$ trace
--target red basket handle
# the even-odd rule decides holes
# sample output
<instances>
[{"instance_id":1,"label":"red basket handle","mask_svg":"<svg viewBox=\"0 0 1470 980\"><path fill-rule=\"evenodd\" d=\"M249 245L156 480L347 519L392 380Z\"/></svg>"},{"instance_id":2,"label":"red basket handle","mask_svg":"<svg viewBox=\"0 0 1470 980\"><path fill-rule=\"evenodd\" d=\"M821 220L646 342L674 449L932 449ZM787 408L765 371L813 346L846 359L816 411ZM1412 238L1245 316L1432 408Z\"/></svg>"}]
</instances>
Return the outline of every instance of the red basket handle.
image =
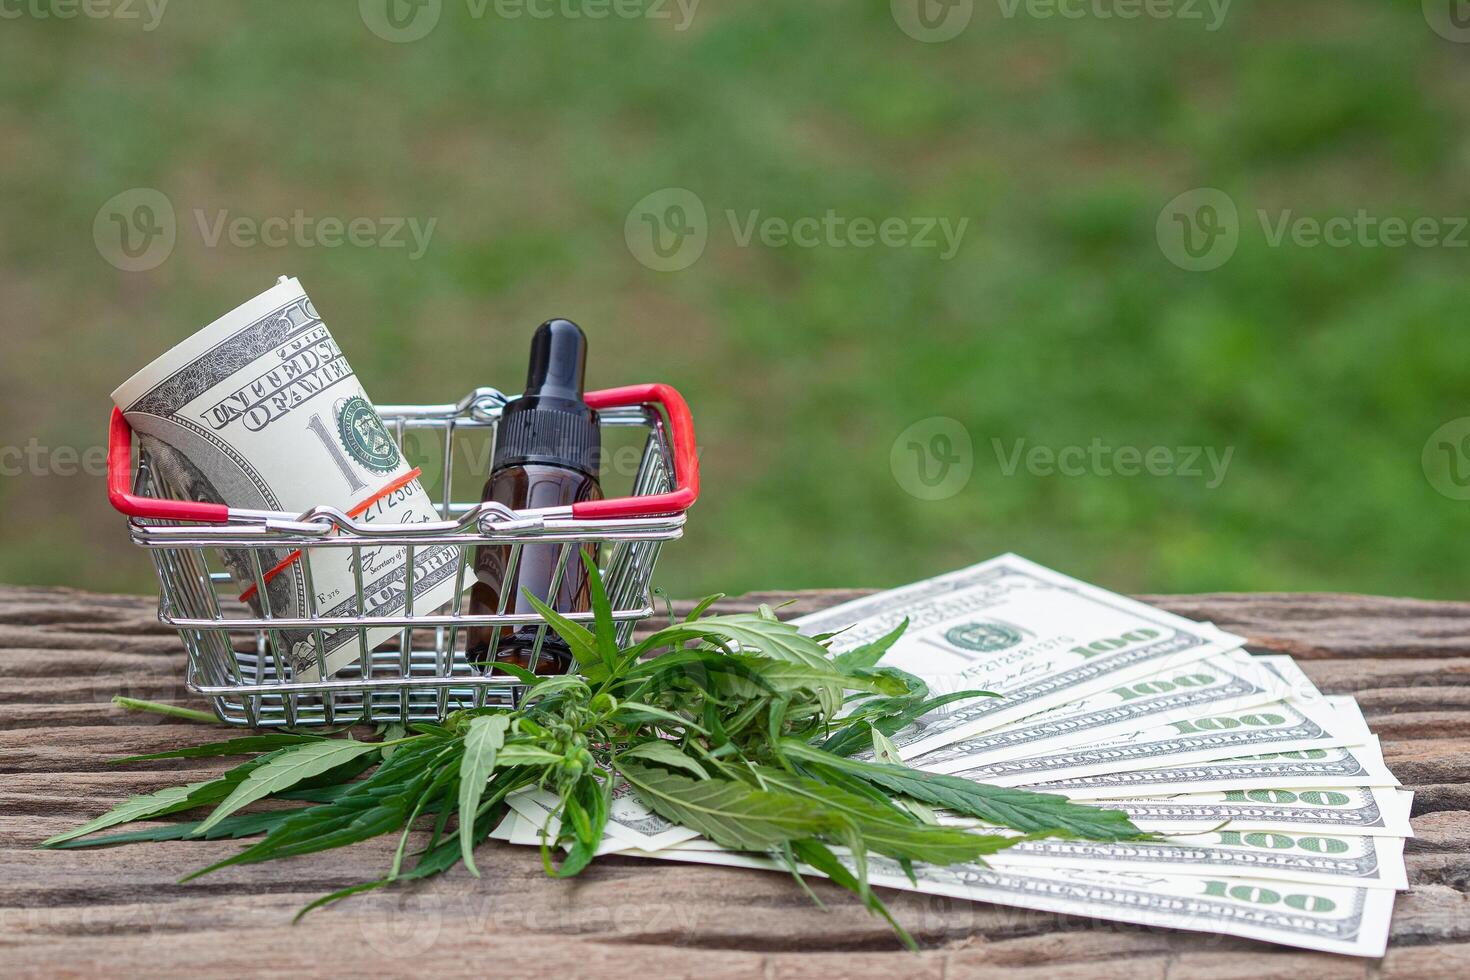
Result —
<instances>
[{"instance_id":1,"label":"red basket handle","mask_svg":"<svg viewBox=\"0 0 1470 980\"><path fill-rule=\"evenodd\" d=\"M222 523L230 519L230 510L226 505L216 503L159 499L134 495L130 490L131 472L131 428L120 409L114 407L110 420L107 476L109 500L114 508L130 517Z\"/></svg>"},{"instance_id":2,"label":"red basket handle","mask_svg":"<svg viewBox=\"0 0 1470 980\"><path fill-rule=\"evenodd\" d=\"M571 505L574 519L598 519L639 517L683 512L697 500L699 492L698 458L692 416L682 396L671 386L655 383L588 392L584 398L593 409L634 406L656 401L668 412L672 433L676 489L667 493L582 502ZM172 500L138 496L131 492L131 428L120 409L114 407L110 421L107 477L109 501L116 510L131 517L216 523L229 521L231 509L219 503Z\"/></svg>"},{"instance_id":3,"label":"red basket handle","mask_svg":"<svg viewBox=\"0 0 1470 980\"><path fill-rule=\"evenodd\" d=\"M583 519L633 518L685 512L699 497L699 461L692 416L686 402L676 389L666 384L651 383L587 392L584 400L594 409L635 406L652 402L662 405L668 415L673 443L675 488L671 492L574 503L572 507L573 518Z\"/></svg>"}]
</instances>

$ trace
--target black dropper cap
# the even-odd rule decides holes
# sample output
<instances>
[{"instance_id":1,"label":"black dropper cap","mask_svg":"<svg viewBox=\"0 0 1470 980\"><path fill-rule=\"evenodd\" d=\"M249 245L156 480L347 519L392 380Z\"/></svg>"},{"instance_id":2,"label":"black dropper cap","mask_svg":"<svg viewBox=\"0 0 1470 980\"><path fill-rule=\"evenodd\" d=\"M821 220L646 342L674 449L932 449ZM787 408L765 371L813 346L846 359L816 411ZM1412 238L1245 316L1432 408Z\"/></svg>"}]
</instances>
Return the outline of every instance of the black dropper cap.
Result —
<instances>
[{"instance_id":1,"label":"black dropper cap","mask_svg":"<svg viewBox=\"0 0 1470 980\"><path fill-rule=\"evenodd\" d=\"M587 340L582 330L569 319L550 319L537 328L532 340L525 394L506 405L499 424L492 470L530 463L559 466L597 477L600 448L600 431L597 413L583 401Z\"/></svg>"}]
</instances>

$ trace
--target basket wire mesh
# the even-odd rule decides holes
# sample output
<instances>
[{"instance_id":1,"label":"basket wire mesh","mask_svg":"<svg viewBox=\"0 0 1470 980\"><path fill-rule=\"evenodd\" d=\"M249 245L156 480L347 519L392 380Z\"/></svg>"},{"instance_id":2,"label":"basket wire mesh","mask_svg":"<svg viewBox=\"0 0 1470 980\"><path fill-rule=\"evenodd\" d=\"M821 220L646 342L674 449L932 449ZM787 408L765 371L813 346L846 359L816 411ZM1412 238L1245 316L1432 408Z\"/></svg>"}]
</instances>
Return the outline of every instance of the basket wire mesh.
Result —
<instances>
[{"instance_id":1,"label":"basket wire mesh","mask_svg":"<svg viewBox=\"0 0 1470 980\"><path fill-rule=\"evenodd\" d=\"M511 579L525 546L558 546L556 571L544 601L552 605L563 576L586 548L597 557L621 642L628 642L638 621L653 614L650 580L663 543L681 536L685 514L577 519L564 507L524 513L477 500L502 409L509 400L497 390L482 387L454 405L381 407L378 412L406 455L427 435L443 444L436 451L441 474L435 505L443 522L415 531L379 529L343 519L339 512L322 508L292 521L266 521L243 525L208 525L130 516L131 540L151 552L160 584L159 619L179 632L188 654L187 687L208 699L223 722L263 728L440 720L453 709L515 704L525 687L503 672L490 675L466 659L466 633L470 626L537 627L534 651L539 668L550 661L539 656L549 628L541 616L507 609L508 589L494 614L470 615L464 592L473 582L474 549L483 544L508 547L507 580ZM271 611L263 553L346 547L354 550L356 610L365 609L361 558L365 547L402 549L406 600L399 615L319 616L309 561L301 561L308 607L304 617L277 616ZM636 456L629 497L669 493L675 486L674 457L666 422L654 406L644 404L603 409L599 413L605 444L620 433ZM282 657L282 629L309 629L321 664L325 655L324 634L329 630L356 628L363 653L352 663L317 681L294 680ZM448 545L457 549L457 587L447 608L421 610L414 607L414 550ZM242 587L226 569L225 551L244 554L261 606L258 618L240 598ZM146 499L166 496L146 451L140 451L132 492ZM370 648L368 628L396 627L397 637ZM566 618L587 624L591 612L572 612Z\"/></svg>"}]
</instances>

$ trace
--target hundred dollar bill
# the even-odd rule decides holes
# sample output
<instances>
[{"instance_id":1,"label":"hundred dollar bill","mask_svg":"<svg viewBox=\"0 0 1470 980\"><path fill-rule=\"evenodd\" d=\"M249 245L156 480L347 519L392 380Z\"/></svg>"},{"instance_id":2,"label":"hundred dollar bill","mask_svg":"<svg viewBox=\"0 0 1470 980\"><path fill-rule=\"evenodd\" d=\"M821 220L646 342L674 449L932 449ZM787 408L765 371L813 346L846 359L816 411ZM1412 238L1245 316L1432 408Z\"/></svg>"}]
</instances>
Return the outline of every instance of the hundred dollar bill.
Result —
<instances>
[{"instance_id":1,"label":"hundred dollar bill","mask_svg":"<svg viewBox=\"0 0 1470 980\"><path fill-rule=\"evenodd\" d=\"M1351 726L1326 704L1281 701L1237 711L1214 713L1206 706L1193 716L1119 736L1099 743L1067 747L1043 754L966 766L962 759L948 761L941 769L974 781L1003 786L1020 786L1062 779L1231 758L1256 748L1295 751L1360 743L1368 737L1365 727Z\"/></svg>"},{"instance_id":2,"label":"hundred dollar bill","mask_svg":"<svg viewBox=\"0 0 1470 980\"><path fill-rule=\"evenodd\" d=\"M1404 890L1408 887L1403 859L1403 839L1310 832L1221 830L1187 837L1137 842L1103 842L1045 839L1022 842L987 859L990 863L1004 868L1059 867L1089 868L1146 873L1241 876Z\"/></svg>"},{"instance_id":3,"label":"hundred dollar bill","mask_svg":"<svg viewBox=\"0 0 1470 980\"><path fill-rule=\"evenodd\" d=\"M851 602L795 620L805 634L840 632L831 643L838 653L882 637L907 618L909 627L882 662L924 677L937 692L980 686L1003 697L974 699L947 713L929 716L893 738L902 758L908 759L1130 680L1172 669L1242 645L1243 639L1063 576L1012 554L939 577Z\"/></svg>"},{"instance_id":4,"label":"hundred dollar bill","mask_svg":"<svg viewBox=\"0 0 1470 980\"><path fill-rule=\"evenodd\" d=\"M1081 800L1204 792L1220 787L1243 789L1397 786L1399 782L1385 766L1375 735L1360 745L1312 749L1134 771L1104 773L1026 785L1039 792L1056 792Z\"/></svg>"},{"instance_id":5,"label":"hundred dollar bill","mask_svg":"<svg viewBox=\"0 0 1470 980\"><path fill-rule=\"evenodd\" d=\"M1137 799L1089 801L1100 808L1125 811L1140 830L1169 834L1183 834L1225 829L1237 831L1274 830L1388 837L1413 837L1409 818L1412 794L1384 787L1347 787L1336 789L1287 789L1229 790ZM969 825L964 819L942 817L942 822Z\"/></svg>"},{"instance_id":6,"label":"hundred dollar bill","mask_svg":"<svg viewBox=\"0 0 1470 980\"><path fill-rule=\"evenodd\" d=\"M1368 957L1383 956L1395 897L1391 889L1225 876L1067 868L988 867L976 864L945 866L916 864L912 881L896 863L882 856L869 856L869 879L873 884L922 893L1135 924L1241 936L1301 948ZM673 848L655 852L629 850L626 855L655 859L785 871L784 865L766 856L701 849ZM821 876L814 869L802 868L802 874Z\"/></svg>"},{"instance_id":7,"label":"hundred dollar bill","mask_svg":"<svg viewBox=\"0 0 1470 980\"><path fill-rule=\"evenodd\" d=\"M296 279L283 279L276 286L236 308L153 361L112 393L171 495L248 510L301 513L325 504L370 523L411 524L439 520L434 508L314 306ZM454 590L459 556L455 547L416 548L411 577L406 573L404 548L308 548L304 559L287 550L229 550L222 557L256 615L301 621L271 632L272 641L298 681L314 681L357 660L364 655L358 629L311 630L304 623L311 618L403 615L411 591L413 610L426 613L450 600ZM369 648L401 632L397 627L366 629ZM357 583L360 574L366 609L358 610Z\"/></svg>"},{"instance_id":8,"label":"hundred dollar bill","mask_svg":"<svg viewBox=\"0 0 1470 980\"><path fill-rule=\"evenodd\" d=\"M1029 867L1102 867L1108 870L1257 877L1404 890L1408 888L1403 858L1402 838L1307 832L1222 830L1154 841L1104 842L1047 838L1022 842L987 858L987 863L1022 870ZM672 846L679 850L721 850L720 846L702 837Z\"/></svg>"},{"instance_id":9,"label":"hundred dollar bill","mask_svg":"<svg viewBox=\"0 0 1470 980\"><path fill-rule=\"evenodd\" d=\"M1094 742L1199 716L1203 712L1222 714L1282 699L1290 688L1277 674L1264 668L1242 650L1212 655L1195 663L1118 684L1077 701L943 747L907 761L914 767L936 772L952 772L982 764L1029 756L1082 742Z\"/></svg>"},{"instance_id":10,"label":"hundred dollar bill","mask_svg":"<svg viewBox=\"0 0 1470 980\"><path fill-rule=\"evenodd\" d=\"M1266 654L1254 655L1253 659L1279 678L1289 691L1288 699L1302 701L1316 701L1324 696L1290 655Z\"/></svg>"},{"instance_id":11,"label":"hundred dollar bill","mask_svg":"<svg viewBox=\"0 0 1470 980\"><path fill-rule=\"evenodd\" d=\"M542 811L540 816L528 817L519 812L512 802L510 814L489 834L493 838L519 845L539 846L543 841L543 832L548 843L555 840L560 830L559 820ZM620 838L605 834L596 851L595 856L617 853L634 848L634 844Z\"/></svg>"},{"instance_id":12,"label":"hundred dollar bill","mask_svg":"<svg viewBox=\"0 0 1470 980\"><path fill-rule=\"evenodd\" d=\"M517 822L521 819L513 809L508 811L499 823L492 829L488 835L490 839L510 842L517 826Z\"/></svg>"},{"instance_id":13,"label":"hundred dollar bill","mask_svg":"<svg viewBox=\"0 0 1470 980\"><path fill-rule=\"evenodd\" d=\"M870 880L875 884L924 893L1155 926L1248 937L1301 948L1370 957L1384 955L1394 899L1393 890L1260 879L1065 868L1033 869L989 868L979 865L915 866L916 884L895 863L885 858L870 859Z\"/></svg>"}]
</instances>

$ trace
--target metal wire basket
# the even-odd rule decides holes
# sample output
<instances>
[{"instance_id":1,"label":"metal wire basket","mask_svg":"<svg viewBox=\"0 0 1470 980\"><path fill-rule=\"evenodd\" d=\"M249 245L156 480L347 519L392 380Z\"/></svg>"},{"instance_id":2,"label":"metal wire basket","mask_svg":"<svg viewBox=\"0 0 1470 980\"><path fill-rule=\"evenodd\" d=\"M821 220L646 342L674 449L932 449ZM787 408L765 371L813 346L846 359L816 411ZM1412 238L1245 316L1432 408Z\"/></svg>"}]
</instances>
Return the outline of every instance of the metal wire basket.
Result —
<instances>
[{"instance_id":1,"label":"metal wire basket","mask_svg":"<svg viewBox=\"0 0 1470 980\"><path fill-rule=\"evenodd\" d=\"M507 545L512 568L526 545L560 545L559 562L546 602L552 605L562 576L586 545L595 547L621 640L627 641L638 621L653 614L650 578L663 543L681 536L687 510L699 496L698 462L692 419L683 398L669 385L647 384L587 393L586 402L598 411L605 439L618 431L638 456L629 496L518 512L497 503L477 502L484 469L454 478L469 440L476 439L486 460L507 395L481 387L454 405L382 406L378 412L402 449L409 433L442 438L442 489L435 502L440 522L407 525L363 524L334 508L319 507L298 515L165 499L147 452L140 448L134 471L131 429L119 410L112 414L109 447L109 497L114 507L129 517L130 538L153 556L160 584L159 620L178 630L188 654L187 687L210 700L221 721L239 726L278 727L438 720L457 708L516 703L525 686L502 672L489 676L465 659L466 630L475 626L536 627L537 658L549 627L540 616L508 610L503 595L496 614L470 615L463 607L477 545ZM321 616L309 587L307 617L273 617L263 579L263 553L318 548L375 548L404 548L406 602L401 615ZM295 680L280 657L282 629L311 630L320 651L326 629L358 628L362 652L355 662L318 681ZM458 549L458 585L447 609L413 609L414 548L449 545ZM236 582L225 569L224 551L248 554L256 584ZM397 638L370 650L365 630L396 627ZM250 590L262 597L259 617L239 597ZM366 609L360 574L354 610ZM568 619L587 623L592 613L568 613Z\"/></svg>"}]
</instances>

